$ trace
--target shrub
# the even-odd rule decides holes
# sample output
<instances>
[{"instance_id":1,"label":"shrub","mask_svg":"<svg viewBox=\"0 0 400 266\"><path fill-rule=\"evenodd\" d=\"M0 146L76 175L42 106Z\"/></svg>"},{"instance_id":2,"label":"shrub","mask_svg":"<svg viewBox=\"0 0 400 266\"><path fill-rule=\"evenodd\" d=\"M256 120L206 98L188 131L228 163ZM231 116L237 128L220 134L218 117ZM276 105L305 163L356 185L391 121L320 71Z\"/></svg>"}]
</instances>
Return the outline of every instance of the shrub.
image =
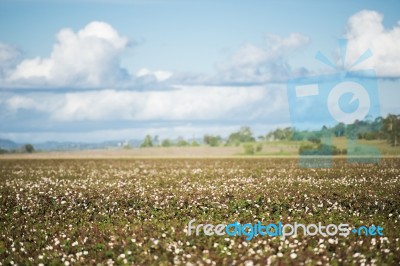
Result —
<instances>
[{"instance_id":1,"label":"shrub","mask_svg":"<svg viewBox=\"0 0 400 266\"><path fill-rule=\"evenodd\" d=\"M171 141L168 139L164 139L161 144L162 147L170 147L171 145Z\"/></svg>"},{"instance_id":2,"label":"shrub","mask_svg":"<svg viewBox=\"0 0 400 266\"><path fill-rule=\"evenodd\" d=\"M259 142L256 146L256 152L261 152L263 148L262 144L260 143Z\"/></svg>"},{"instance_id":3,"label":"shrub","mask_svg":"<svg viewBox=\"0 0 400 266\"><path fill-rule=\"evenodd\" d=\"M34 152L34 148L32 144L25 144L22 149L23 149L24 152L30 153Z\"/></svg>"},{"instance_id":4,"label":"shrub","mask_svg":"<svg viewBox=\"0 0 400 266\"><path fill-rule=\"evenodd\" d=\"M193 140L191 144L191 146L196 147L200 146L198 142L195 140Z\"/></svg>"},{"instance_id":5,"label":"shrub","mask_svg":"<svg viewBox=\"0 0 400 266\"><path fill-rule=\"evenodd\" d=\"M219 146L221 139L221 138L222 137L218 136L205 135L204 138L204 143L210 145L211 147L215 147Z\"/></svg>"},{"instance_id":6,"label":"shrub","mask_svg":"<svg viewBox=\"0 0 400 266\"><path fill-rule=\"evenodd\" d=\"M333 145L324 144L320 144L316 146L315 145L304 143L306 144L302 144L299 148L299 154L302 155L334 155L347 154L347 150L346 149L342 149L342 150Z\"/></svg>"},{"instance_id":7,"label":"shrub","mask_svg":"<svg viewBox=\"0 0 400 266\"><path fill-rule=\"evenodd\" d=\"M302 155L312 155L312 151L314 148L314 146L312 144L302 143L299 148L299 154Z\"/></svg>"},{"instance_id":8,"label":"shrub","mask_svg":"<svg viewBox=\"0 0 400 266\"><path fill-rule=\"evenodd\" d=\"M253 144L249 143L243 145L244 151L244 152L246 155L250 155L254 154L254 148Z\"/></svg>"},{"instance_id":9,"label":"shrub","mask_svg":"<svg viewBox=\"0 0 400 266\"><path fill-rule=\"evenodd\" d=\"M190 146L190 145L186 140L182 139L181 139L175 144L179 147L181 147Z\"/></svg>"}]
</instances>

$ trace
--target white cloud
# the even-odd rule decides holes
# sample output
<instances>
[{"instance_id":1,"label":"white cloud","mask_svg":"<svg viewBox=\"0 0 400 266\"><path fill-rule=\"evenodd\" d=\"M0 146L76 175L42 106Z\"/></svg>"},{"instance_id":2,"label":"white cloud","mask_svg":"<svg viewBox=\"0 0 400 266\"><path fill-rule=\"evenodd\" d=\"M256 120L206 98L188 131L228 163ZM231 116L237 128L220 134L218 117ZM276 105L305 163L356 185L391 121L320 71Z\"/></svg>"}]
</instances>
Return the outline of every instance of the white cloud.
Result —
<instances>
[{"instance_id":1,"label":"white cloud","mask_svg":"<svg viewBox=\"0 0 400 266\"><path fill-rule=\"evenodd\" d=\"M26 109L36 109L37 107L37 103L31 98L20 96L14 96L6 101L6 103L9 109L13 110Z\"/></svg>"},{"instance_id":2,"label":"white cloud","mask_svg":"<svg viewBox=\"0 0 400 266\"><path fill-rule=\"evenodd\" d=\"M348 21L345 37L348 39L348 48L346 60L348 65L353 64L361 54L362 54L369 48L372 52L373 56L361 64L355 67L355 69L375 69L379 77L389 77L396 78L400 77L400 21L398 21L396 25L389 29L385 29L383 22L383 15L375 11L364 10L357 13L350 17Z\"/></svg>"},{"instance_id":3,"label":"white cloud","mask_svg":"<svg viewBox=\"0 0 400 266\"><path fill-rule=\"evenodd\" d=\"M23 96L15 95L6 100L7 109L15 112L21 109L31 109L48 114L50 121L80 121L84 120L95 121L120 120L143 121L220 121L225 119L232 120L239 119L248 120L280 116L287 106L284 87L272 86L268 88L262 86L252 87L224 87L202 86L178 86L175 90L157 91L130 91L110 90L90 91L61 94L54 94L42 95L35 94Z\"/></svg>"},{"instance_id":4,"label":"white cloud","mask_svg":"<svg viewBox=\"0 0 400 266\"><path fill-rule=\"evenodd\" d=\"M62 29L56 36L56 42L50 55L47 59L38 57L31 59L23 60L9 76L8 81L15 84L60 86L91 87L114 85L123 80L127 72L120 67L120 55L124 51L128 44L128 40L120 35L113 27L106 23L94 21L90 23L76 33L70 29Z\"/></svg>"},{"instance_id":5,"label":"white cloud","mask_svg":"<svg viewBox=\"0 0 400 266\"><path fill-rule=\"evenodd\" d=\"M55 110L51 115L52 119L64 121L79 120L90 120L131 119L141 105L139 98L135 97L136 92L108 90L100 90L102 91L97 91L78 93L66 93L63 104L59 109Z\"/></svg>"},{"instance_id":6,"label":"white cloud","mask_svg":"<svg viewBox=\"0 0 400 266\"><path fill-rule=\"evenodd\" d=\"M218 79L228 82L257 82L263 82L284 81L292 75L302 71L298 69L292 70L287 60L289 54L308 43L311 40L306 36L297 33L293 33L286 37L270 34L266 35L265 40L265 46L261 47L248 43L244 44L241 48L232 55L228 64L219 66L220 73Z\"/></svg>"},{"instance_id":7,"label":"white cloud","mask_svg":"<svg viewBox=\"0 0 400 266\"><path fill-rule=\"evenodd\" d=\"M160 70L152 71L146 68L141 68L136 72L136 76L139 77L144 77L149 76L153 77L158 81L163 81L167 80L172 77L173 73L168 71Z\"/></svg>"},{"instance_id":8,"label":"white cloud","mask_svg":"<svg viewBox=\"0 0 400 266\"><path fill-rule=\"evenodd\" d=\"M140 121L149 120L155 120L216 119L226 116L237 108L242 108L263 98L265 92L259 88L251 89L247 88L221 87L182 87L175 90L138 92L139 91L125 91L105 90L97 92L73 93L67 93L64 105L60 108L54 111L53 118L59 120L83 120L124 119Z\"/></svg>"},{"instance_id":9,"label":"white cloud","mask_svg":"<svg viewBox=\"0 0 400 266\"><path fill-rule=\"evenodd\" d=\"M59 94L29 94L27 95L14 95L7 97L3 100L7 110L15 113L22 109L42 112L46 112L51 113L58 109L62 107L65 101L63 95Z\"/></svg>"}]
</instances>

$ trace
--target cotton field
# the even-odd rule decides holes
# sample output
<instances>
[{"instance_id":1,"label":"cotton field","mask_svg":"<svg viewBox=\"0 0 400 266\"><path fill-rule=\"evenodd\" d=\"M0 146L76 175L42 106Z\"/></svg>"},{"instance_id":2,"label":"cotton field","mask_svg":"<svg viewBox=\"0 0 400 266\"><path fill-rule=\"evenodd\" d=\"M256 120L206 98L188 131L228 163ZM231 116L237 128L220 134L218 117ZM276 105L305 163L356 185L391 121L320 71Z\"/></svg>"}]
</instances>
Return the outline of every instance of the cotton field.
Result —
<instances>
[{"instance_id":1,"label":"cotton field","mask_svg":"<svg viewBox=\"0 0 400 266\"><path fill-rule=\"evenodd\" d=\"M332 168L324 169L299 169L296 159L194 159L68 159L0 160L0 265L158 265L180 264L185 265L311 265L341 265L345 264L376 265L398 265L400 258L400 159L383 158L379 164L349 164L343 159L336 159ZM246 223L313 223L334 224L347 223L354 227L376 225L383 227L383 235L309 236L301 234L290 236L284 240L280 237L256 236L248 242L244 236L187 235L187 225L191 219L196 219L196 223L226 224L235 222Z\"/></svg>"}]
</instances>

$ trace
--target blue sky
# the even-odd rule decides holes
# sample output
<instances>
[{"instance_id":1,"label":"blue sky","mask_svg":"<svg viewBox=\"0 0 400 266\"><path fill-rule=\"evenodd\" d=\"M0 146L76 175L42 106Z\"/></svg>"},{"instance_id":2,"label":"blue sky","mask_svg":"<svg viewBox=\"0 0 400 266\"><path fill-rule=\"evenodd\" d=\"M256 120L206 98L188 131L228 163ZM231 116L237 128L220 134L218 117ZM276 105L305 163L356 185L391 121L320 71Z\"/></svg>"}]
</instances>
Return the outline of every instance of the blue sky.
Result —
<instances>
[{"instance_id":1,"label":"blue sky","mask_svg":"<svg viewBox=\"0 0 400 266\"><path fill-rule=\"evenodd\" d=\"M319 50L335 63L339 63L338 38L347 38L349 43L347 59L353 61L368 48L374 55L356 70L371 68L377 72L381 114L400 113L400 107L395 99L399 99L400 55L400 3L396 1L255 1L249 3L245 1L106 1L0 1L0 123L0 137L26 142L57 140L96 141L110 139L142 138L145 133L157 134L161 137L200 137L205 133L217 133L225 135L243 125L250 125L257 134L264 134L270 129L291 124L285 81L292 78L330 74L330 69L313 58Z\"/></svg>"}]
</instances>

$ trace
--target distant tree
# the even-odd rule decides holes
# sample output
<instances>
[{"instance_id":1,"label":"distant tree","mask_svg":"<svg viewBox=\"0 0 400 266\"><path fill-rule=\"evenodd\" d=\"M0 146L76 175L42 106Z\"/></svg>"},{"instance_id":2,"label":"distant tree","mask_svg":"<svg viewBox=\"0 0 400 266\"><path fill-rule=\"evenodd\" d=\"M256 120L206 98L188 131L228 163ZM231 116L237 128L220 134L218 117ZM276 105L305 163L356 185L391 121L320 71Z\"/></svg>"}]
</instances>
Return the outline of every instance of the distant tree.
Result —
<instances>
[{"instance_id":1,"label":"distant tree","mask_svg":"<svg viewBox=\"0 0 400 266\"><path fill-rule=\"evenodd\" d=\"M204 143L213 147L219 146L221 139L221 137L219 136L205 135L203 139Z\"/></svg>"},{"instance_id":2,"label":"distant tree","mask_svg":"<svg viewBox=\"0 0 400 266\"><path fill-rule=\"evenodd\" d=\"M345 124L341 122L337 124L333 129L334 133L336 137L344 136L346 128Z\"/></svg>"},{"instance_id":3,"label":"distant tree","mask_svg":"<svg viewBox=\"0 0 400 266\"><path fill-rule=\"evenodd\" d=\"M284 136L284 140L291 140L292 136L292 129L291 127L287 127L283 130Z\"/></svg>"},{"instance_id":4,"label":"distant tree","mask_svg":"<svg viewBox=\"0 0 400 266\"><path fill-rule=\"evenodd\" d=\"M378 132L382 130L382 125L383 121L382 117L378 116L380 117L375 118L375 119L372 123L371 128L374 132Z\"/></svg>"},{"instance_id":5,"label":"distant tree","mask_svg":"<svg viewBox=\"0 0 400 266\"><path fill-rule=\"evenodd\" d=\"M132 147L129 143L125 143L123 146L123 149L132 149Z\"/></svg>"},{"instance_id":6,"label":"distant tree","mask_svg":"<svg viewBox=\"0 0 400 266\"><path fill-rule=\"evenodd\" d=\"M23 151L28 153L32 153L34 152L34 148L32 144L25 144L23 147Z\"/></svg>"},{"instance_id":7,"label":"distant tree","mask_svg":"<svg viewBox=\"0 0 400 266\"><path fill-rule=\"evenodd\" d=\"M382 130L388 141L392 146L398 146L400 141L400 115L389 114L386 118L383 119L383 123Z\"/></svg>"},{"instance_id":8,"label":"distant tree","mask_svg":"<svg viewBox=\"0 0 400 266\"><path fill-rule=\"evenodd\" d=\"M266 138L268 139L281 140L291 140L293 135L292 128L290 127L289 127L282 129L278 128L275 130L267 134Z\"/></svg>"},{"instance_id":9,"label":"distant tree","mask_svg":"<svg viewBox=\"0 0 400 266\"><path fill-rule=\"evenodd\" d=\"M266 140L269 141L274 140L274 136L273 131L270 131L265 137Z\"/></svg>"},{"instance_id":10,"label":"distant tree","mask_svg":"<svg viewBox=\"0 0 400 266\"><path fill-rule=\"evenodd\" d=\"M348 138L355 139L359 139L363 137L361 136L365 133L370 131L370 126L368 123L368 122L360 120L355 120L353 123L346 126L346 135Z\"/></svg>"},{"instance_id":11,"label":"distant tree","mask_svg":"<svg viewBox=\"0 0 400 266\"><path fill-rule=\"evenodd\" d=\"M178 137L178 139L176 143L177 146L179 147L190 146L189 142L187 141L182 137Z\"/></svg>"},{"instance_id":12,"label":"distant tree","mask_svg":"<svg viewBox=\"0 0 400 266\"><path fill-rule=\"evenodd\" d=\"M193 139L191 145L191 146L196 147L200 146L198 142L197 141Z\"/></svg>"},{"instance_id":13,"label":"distant tree","mask_svg":"<svg viewBox=\"0 0 400 266\"><path fill-rule=\"evenodd\" d=\"M244 126L243 126L236 132L230 134L228 138L228 144L233 144L237 145L240 143L250 142L254 142L255 140L255 139L251 130L250 127Z\"/></svg>"},{"instance_id":14,"label":"distant tree","mask_svg":"<svg viewBox=\"0 0 400 266\"><path fill-rule=\"evenodd\" d=\"M282 129L279 128L277 129L273 132L273 136L275 140L281 140L285 139L285 137L284 133Z\"/></svg>"},{"instance_id":15,"label":"distant tree","mask_svg":"<svg viewBox=\"0 0 400 266\"><path fill-rule=\"evenodd\" d=\"M149 134L145 136L144 140L140 146L142 148L149 147L153 147L152 139L150 135Z\"/></svg>"},{"instance_id":16,"label":"distant tree","mask_svg":"<svg viewBox=\"0 0 400 266\"><path fill-rule=\"evenodd\" d=\"M162 147L170 147L171 145L171 141L168 139L164 139L161 144Z\"/></svg>"}]
</instances>

